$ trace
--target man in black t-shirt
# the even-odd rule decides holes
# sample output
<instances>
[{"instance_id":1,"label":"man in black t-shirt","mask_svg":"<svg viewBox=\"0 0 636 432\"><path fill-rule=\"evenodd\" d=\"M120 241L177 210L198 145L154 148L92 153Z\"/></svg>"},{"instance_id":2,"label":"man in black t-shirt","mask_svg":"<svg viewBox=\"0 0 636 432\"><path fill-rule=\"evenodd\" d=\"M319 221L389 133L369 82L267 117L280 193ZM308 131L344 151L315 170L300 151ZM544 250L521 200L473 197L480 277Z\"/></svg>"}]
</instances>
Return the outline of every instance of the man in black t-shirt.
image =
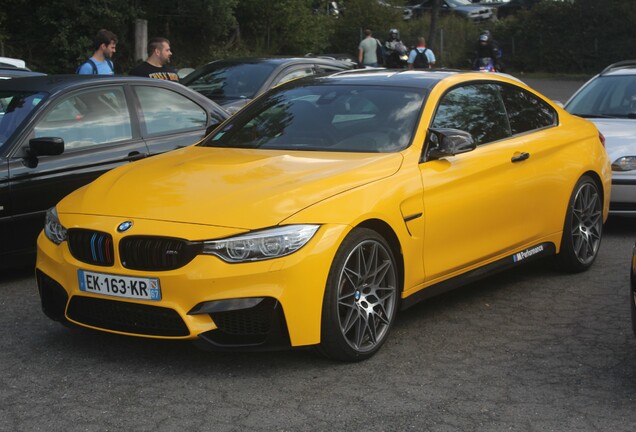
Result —
<instances>
[{"instance_id":1,"label":"man in black t-shirt","mask_svg":"<svg viewBox=\"0 0 636 432\"><path fill-rule=\"evenodd\" d=\"M130 71L129 75L176 81L178 82L179 78L176 71L172 68L168 66L172 54L169 40L157 37L150 40L147 48L148 56L147 60L137 66Z\"/></svg>"}]
</instances>

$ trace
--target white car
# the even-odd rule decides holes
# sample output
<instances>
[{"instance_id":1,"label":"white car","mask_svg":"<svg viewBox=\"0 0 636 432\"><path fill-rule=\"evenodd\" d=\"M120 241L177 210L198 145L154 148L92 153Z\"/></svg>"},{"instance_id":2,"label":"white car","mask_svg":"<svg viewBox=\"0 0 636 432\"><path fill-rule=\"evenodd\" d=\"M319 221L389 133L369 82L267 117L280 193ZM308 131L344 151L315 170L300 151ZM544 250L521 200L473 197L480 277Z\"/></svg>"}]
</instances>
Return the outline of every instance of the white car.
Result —
<instances>
[{"instance_id":1,"label":"white car","mask_svg":"<svg viewBox=\"0 0 636 432\"><path fill-rule=\"evenodd\" d=\"M491 20L496 16L492 8L483 6L479 4L474 4L467 0L441 0L441 6L440 13L444 15L452 13L456 15L467 19L473 22L482 22ZM405 7L403 15L403 20L408 20L412 18L418 18L426 13L430 13L433 7L433 0L424 0L418 4Z\"/></svg>"},{"instance_id":2,"label":"white car","mask_svg":"<svg viewBox=\"0 0 636 432\"><path fill-rule=\"evenodd\" d=\"M593 121L606 140L606 147L612 166L612 186L611 193L610 214L626 216L636 216L636 60L627 60L609 66L582 86L565 104L565 109L569 112Z\"/></svg>"}]
</instances>

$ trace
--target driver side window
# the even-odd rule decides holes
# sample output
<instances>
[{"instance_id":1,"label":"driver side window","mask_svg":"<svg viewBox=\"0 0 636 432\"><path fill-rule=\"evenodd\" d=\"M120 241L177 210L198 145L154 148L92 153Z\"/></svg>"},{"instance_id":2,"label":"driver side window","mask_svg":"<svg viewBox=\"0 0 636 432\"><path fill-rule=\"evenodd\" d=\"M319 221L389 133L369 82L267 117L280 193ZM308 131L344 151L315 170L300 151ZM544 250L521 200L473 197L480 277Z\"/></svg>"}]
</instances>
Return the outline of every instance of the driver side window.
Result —
<instances>
[{"instance_id":1,"label":"driver side window","mask_svg":"<svg viewBox=\"0 0 636 432\"><path fill-rule=\"evenodd\" d=\"M485 83L462 86L452 89L441 99L431 126L435 128L452 128L462 130L470 133L477 144L481 145L506 138L511 136L510 127L506 111L497 85Z\"/></svg>"},{"instance_id":2,"label":"driver side window","mask_svg":"<svg viewBox=\"0 0 636 432\"><path fill-rule=\"evenodd\" d=\"M59 137L63 139L67 150L80 149L117 142L132 138L131 120L123 89L119 87L108 87L81 91L59 101L48 112L34 127L34 137Z\"/></svg>"}]
</instances>

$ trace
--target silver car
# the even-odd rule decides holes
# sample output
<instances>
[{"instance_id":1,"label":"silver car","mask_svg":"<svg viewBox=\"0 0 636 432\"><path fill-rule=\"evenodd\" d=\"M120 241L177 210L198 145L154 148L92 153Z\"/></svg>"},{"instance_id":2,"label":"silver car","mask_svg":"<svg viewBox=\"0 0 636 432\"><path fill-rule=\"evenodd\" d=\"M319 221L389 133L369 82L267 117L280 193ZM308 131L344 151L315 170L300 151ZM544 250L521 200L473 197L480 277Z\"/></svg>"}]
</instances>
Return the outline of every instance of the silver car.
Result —
<instances>
[{"instance_id":1,"label":"silver car","mask_svg":"<svg viewBox=\"0 0 636 432\"><path fill-rule=\"evenodd\" d=\"M606 147L613 169L610 211L611 215L636 216L636 60L629 60L610 65L583 85L570 99L565 105L565 109L572 114L584 117L594 122L606 141Z\"/></svg>"}]
</instances>

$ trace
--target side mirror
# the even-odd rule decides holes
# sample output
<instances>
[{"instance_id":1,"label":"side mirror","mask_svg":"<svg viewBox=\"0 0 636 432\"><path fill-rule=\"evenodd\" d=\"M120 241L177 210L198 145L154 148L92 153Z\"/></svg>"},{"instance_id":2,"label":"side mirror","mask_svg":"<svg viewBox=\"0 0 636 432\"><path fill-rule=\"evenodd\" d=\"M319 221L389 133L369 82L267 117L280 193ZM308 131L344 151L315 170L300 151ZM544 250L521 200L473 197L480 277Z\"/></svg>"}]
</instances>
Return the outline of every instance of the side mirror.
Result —
<instances>
[{"instance_id":1,"label":"side mirror","mask_svg":"<svg viewBox=\"0 0 636 432\"><path fill-rule=\"evenodd\" d=\"M29 141L29 156L33 157L42 156L54 156L62 154L64 151L64 139L57 137L42 137L40 138L34 138Z\"/></svg>"},{"instance_id":2,"label":"side mirror","mask_svg":"<svg viewBox=\"0 0 636 432\"><path fill-rule=\"evenodd\" d=\"M465 131L449 128L432 128L428 130L426 147L427 149L426 160L435 160L471 151L475 149L476 145L471 134Z\"/></svg>"}]
</instances>

